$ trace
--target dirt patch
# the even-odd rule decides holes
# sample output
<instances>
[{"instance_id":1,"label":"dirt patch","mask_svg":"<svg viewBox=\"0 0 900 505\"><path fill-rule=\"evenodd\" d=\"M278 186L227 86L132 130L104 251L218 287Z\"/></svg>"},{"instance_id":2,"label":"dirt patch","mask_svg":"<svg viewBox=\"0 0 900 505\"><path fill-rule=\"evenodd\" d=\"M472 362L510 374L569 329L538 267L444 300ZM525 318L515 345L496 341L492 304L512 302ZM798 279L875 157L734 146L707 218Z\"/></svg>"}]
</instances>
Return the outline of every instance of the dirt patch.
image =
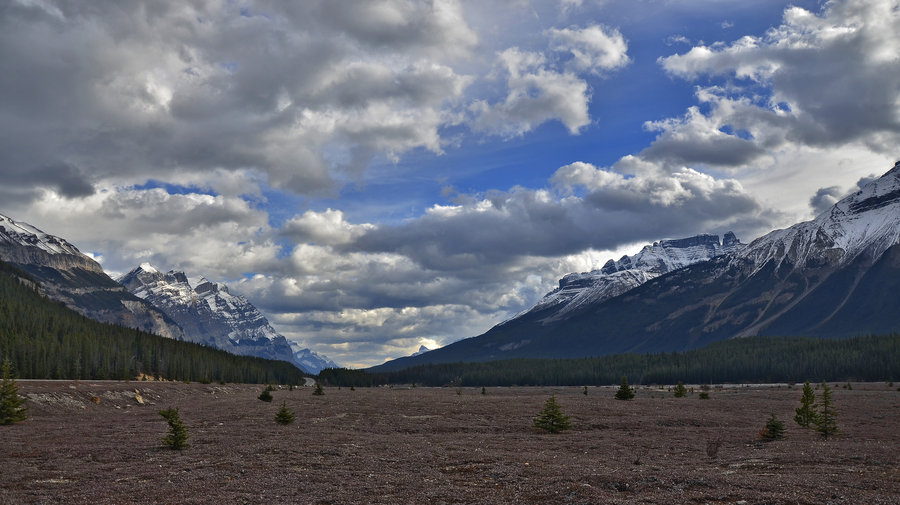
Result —
<instances>
[{"instance_id":1,"label":"dirt patch","mask_svg":"<svg viewBox=\"0 0 900 505\"><path fill-rule=\"evenodd\" d=\"M559 503L564 504L685 503L708 504L900 504L900 392L883 384L854 384L852 390L836 389L833 394L842 435L826 441L792 423L793 409L799 405L800 387L730 387L712 392L710 400L699 400L695 394L679 399L658 390L639 389L635 401L614 401L615 388L555 388L489 388L484 396L480 389L414 388L404 390L327 388L325 396L313 396L310 388L274 390L272 404L257 400L261 386L125 382L22 382L19 391L29 398L30 420L0 429L0 504L70 503L75 504L218 504L222 503L279 504L422 504ZM556 435L539 432L530 424L552 392L566 414L572 416L573 430ZM189 432L191 446L183 451L166 450L161 441L168 427L157 411L168 406L178 407ZM771 411L787 424L784 441L761 443L755 438ZM297 414L297 423L278 426L273 419L283 400ZM707 455L710 441L721 441L714 458Z\"/></svg>"}]
</instances>

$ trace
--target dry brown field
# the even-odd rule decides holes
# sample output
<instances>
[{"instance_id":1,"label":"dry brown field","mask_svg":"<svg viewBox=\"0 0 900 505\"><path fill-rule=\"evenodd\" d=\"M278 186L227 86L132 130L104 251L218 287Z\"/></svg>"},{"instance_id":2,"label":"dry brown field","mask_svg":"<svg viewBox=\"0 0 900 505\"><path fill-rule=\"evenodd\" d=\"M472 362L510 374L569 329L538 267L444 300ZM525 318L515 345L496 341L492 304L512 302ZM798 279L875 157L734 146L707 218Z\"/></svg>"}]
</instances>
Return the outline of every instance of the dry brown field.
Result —
<instances>
[{"instance_id":1,"label":"dry brown field","mask_svg":"<svg viewBox=\"0 0 900 505\"><path fill-rule=\"evenodd\" d=\"M261 386L146 382L59 382L19 381L20 393L28 397L29 421L0 428L0 504L674 504L899 504L900 496L900 390L884 383L854 384L852 390L835 388L833 396L842 435L827 440L793 423L793 409L799 405L800 387L756 386L712 388L709 400L699 400L697 393L679 399L663 389L639 388L635 401L616 401L614 387L568 388L488 388L483 396L480 389L426 388L326 388L325 396L313 396L310 388L275 390L272 404L257 400ZM531 421L552 393L572 420L573 429L553 436L533 428ZM189 449L171 451L160 442L168 427L157 410L177 406L190 434ZM786 423L786 439L765 444L756 437L771 412ZM283 401L298 415L295 424L277 425L273 417ZM718 453L708 455L707 444L720 439ZM145 404L135 399L137 389Z\"/></svg>"}]
</instances>

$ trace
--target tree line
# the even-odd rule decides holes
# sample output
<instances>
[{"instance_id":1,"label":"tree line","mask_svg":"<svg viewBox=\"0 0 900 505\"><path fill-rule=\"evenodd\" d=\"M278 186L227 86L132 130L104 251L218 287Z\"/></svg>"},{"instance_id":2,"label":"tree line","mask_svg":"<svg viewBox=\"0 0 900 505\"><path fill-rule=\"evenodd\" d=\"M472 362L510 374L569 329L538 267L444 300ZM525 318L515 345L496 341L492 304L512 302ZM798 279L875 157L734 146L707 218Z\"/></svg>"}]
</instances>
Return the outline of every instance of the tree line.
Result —
<instances>
[{"instance_id":1,"label":"tree line","mask_svg":"<svg viewBox=\"0 0 900 505\"><path fill-rule=\"evenodd\" d=\"M750 337L717 342L699 349L682 352L644 354L624 354L578 359L521 359L487 362L436 364L419 365L399 371L371 373L362 370L326 369L319 373L319 380L327 385L342 386L372 386L390 384L416 384L428 386L552 386L615 385L626 375L634 384L673 384L678 381L698 384L796 382L896 380L900 378L900 334L878 336L863 336L846 339L825 339L790 337Z\"/></svg>"},{"instance_id":2,"label":"tree line","mask_svg":"<svg viewBox=\"0 0 900 505\"><path fill-rule=\"evenodd\" d=\"M0 359L9 358L17 377L39 379L107 379L130 380L141 374L171 380L225 382L302 384L304 373L290 363L253 357L239 356L206 346L162 337L139 330L93 321L43 296L33 287L39 285L28 274L4 262L0 262Z\"/></svg>"}]
</instances>

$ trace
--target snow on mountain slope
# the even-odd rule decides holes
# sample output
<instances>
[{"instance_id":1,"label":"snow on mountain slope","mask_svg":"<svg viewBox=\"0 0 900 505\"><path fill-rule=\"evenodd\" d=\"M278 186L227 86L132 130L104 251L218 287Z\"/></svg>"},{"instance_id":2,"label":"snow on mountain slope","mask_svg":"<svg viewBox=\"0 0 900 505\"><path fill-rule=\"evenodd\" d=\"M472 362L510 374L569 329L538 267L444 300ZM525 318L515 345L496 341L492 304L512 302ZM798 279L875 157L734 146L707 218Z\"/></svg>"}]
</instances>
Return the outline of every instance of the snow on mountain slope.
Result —
<instances>
[{"instance_id":1,"label":"snow on mountain slope","mask_svg":"<svg viewBox=\"0 0 900 505\"><path fill-rule=\"evenodd\" d=\"M601 269L589 272L569 274L562 278L557 289L548 294L526 313L532 313L553 309L552 313L541 320L546 323L565 318L567 314L585 306L618 296L662 274L724 254L736 251L745 246L729 231L720 243L718 235L705 234L683 239L665 240L648 245L633 256L624 256L617 261L609 260Z\"/></svg>"},{"instance_id":2,"label":"snow on mountain slope","mask_svg":"<svg viewBox=\"0 0 900 505\"><path fill-rule=\"evenodd\" d=\"M163 273L151 265L144 263L121 277L117 280L135 295L154 304L175 320L184 328L189 340L209 345L231 352L293 362L310 373L316 373L323 368L337 365L326 358L290 342L273 328L263 314L243 296L232 294L225 284L211 282L201 277L192 282L183 272L170 271Z\"/></svg>"},{"instance_id":3,"label":"snow on mountain slope","mask_svg":"<svg viewBox=\"0 0 900 505\"><path fill-rule=\"evenodd\" d=\"M847 264L865 252L872 259L880 257L883 252L900 241L900 160L893 168L881 177L869 183L855 193L837 202L834 206L811 221L800 223L785 229L774 231L754 241L739 253L740 257L752 260L758 269L773 259L779 264L786 260L799 267L828 263L839 265Z\"/></svg>"},{"instance_id":4,"label":"snow on mountain slope","mask_svg":"<svg viewBox=\"0 0 900 505\"><path fill-rule=\"evenodd\" d=\"M0 243L5 242L16 243L23 246L36 247L50 254L62 254L81 255L82 253L73 245L61 238L48 234L29 224L25 223L17 222L4 215L0 214Z\"/></svg>"},{"instance_id":5,"label":"snow on mountain slope","mask_svg":"<svg viewBox=\"0 0 900 505\"><path fill-rule=\"evenodd\" d=\"M0 259L13 263L39 265L68 271L77 268L97 273L103 273L102 268L96 261L80 252L74 245L59 237L46 233L30 224L18 222L0 213Z\"/></svg>"}]
</instances>

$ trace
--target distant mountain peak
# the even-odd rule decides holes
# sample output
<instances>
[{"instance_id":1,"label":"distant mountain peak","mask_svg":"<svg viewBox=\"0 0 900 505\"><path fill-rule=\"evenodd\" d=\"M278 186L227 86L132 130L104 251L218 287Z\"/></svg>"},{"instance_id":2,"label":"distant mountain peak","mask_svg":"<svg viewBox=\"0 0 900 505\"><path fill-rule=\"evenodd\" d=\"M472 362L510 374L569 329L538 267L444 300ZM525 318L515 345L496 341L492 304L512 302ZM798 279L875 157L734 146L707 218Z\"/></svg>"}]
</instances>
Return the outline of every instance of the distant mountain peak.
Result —
<instances>
[{"instance_id":1,"label":"distant mountain peak","mask_svg":"<svg viewBox=\"0 0 900 505\"><path fill-rule=\"evenodd\" d=\"M151 273L159 273L159 271L148 262L145 262L140 264L139 269L146 272Z\"/></svg>"},{"instance_id":2,"label":"distant mountain peak","mask_svg":"<svg viewBox=\"0 0 900 505\"><path fill-rule=\"evenodd\" d=\"M680 239L669 239L658 241L644 247L633 256L624 255L618 261L610 260L600 269L589 272L568 274L559 280L559 287L548 294L526 313L552 311L541 319L545 324L561 319L582 307L588 306L622 294L656 277L674 270L718 256L739 250L744 247L732 232L728 232L721 243L717 234L703 234Z\"/></svg>"},{"instance_id":3,"label":"distant mountain peak","mask_svg":"<svg viewBox=\"0 0 900 505\"><path fill-rule=\"evenodd\" d=\"M307 349L292 349L291 343L274 329L262 313L243 296L230 293L227 284L212 282L202 276L191 280L184 272L171 270L164 274L148 264L143 264L117 279L124 286L135 295L152 303L161 309L184 328L189 340L208 345L238 354L256 356L293 362L308 372L315 373L326 367L337 367L332 361Z\"/></svg>"}]
</instances>

